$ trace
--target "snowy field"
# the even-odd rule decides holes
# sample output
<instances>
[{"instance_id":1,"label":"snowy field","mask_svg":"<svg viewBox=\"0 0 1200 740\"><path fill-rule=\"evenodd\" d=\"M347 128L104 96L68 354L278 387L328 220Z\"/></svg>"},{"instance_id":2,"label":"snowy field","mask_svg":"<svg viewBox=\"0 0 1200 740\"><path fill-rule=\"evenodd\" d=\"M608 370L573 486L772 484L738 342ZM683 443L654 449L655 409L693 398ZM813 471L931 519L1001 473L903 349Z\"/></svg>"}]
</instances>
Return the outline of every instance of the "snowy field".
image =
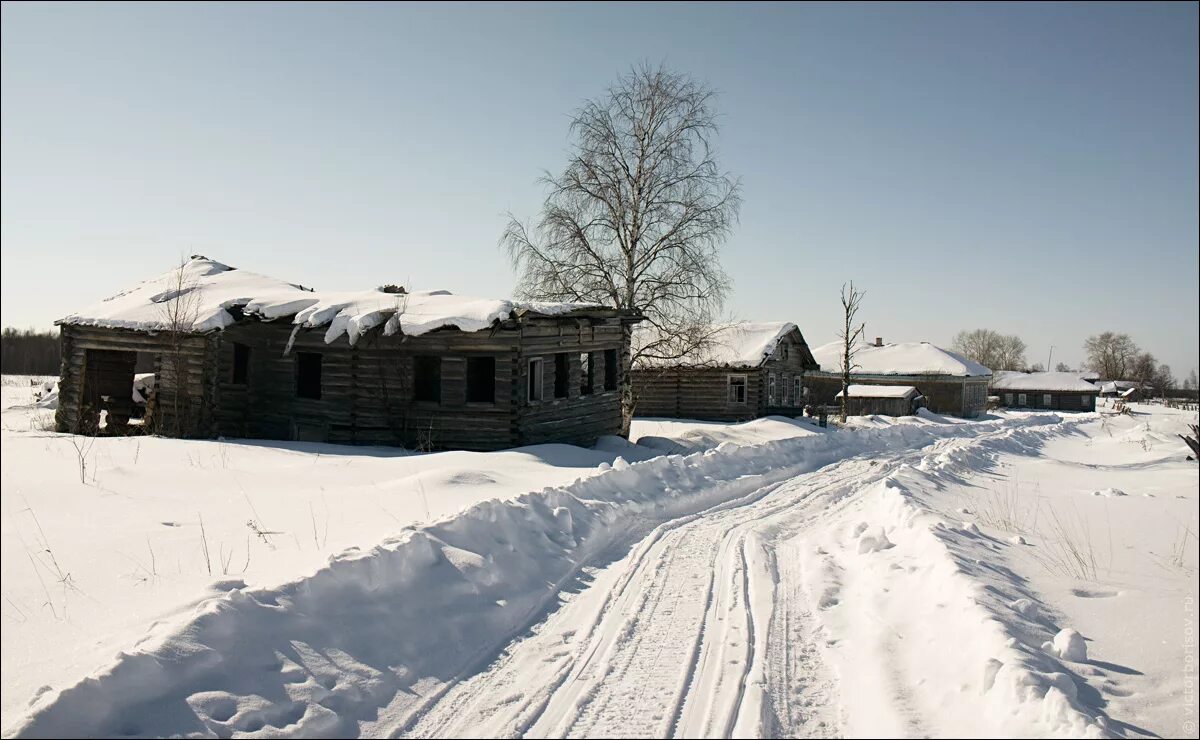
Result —
<instances>
[{"instance_id":1,"label":"snowy field","mask_svg":"<svg viewBox=\"0 0 1200 740\"><path fill-rule=\"evenodd\" d=\"M647 419L636 422L631 443L608 439L595 450L549 445L498 453L411 454L391 449L272 442L99 439L86 449L48 430L26 379L6 377L3 389L3 725L6 735L716 736L1173 736L1194 734L1196 717L1197 469L1177 436L1196 415L1139 404L1131 416L1000 413L973 422L937 417L856 419L843 431L775 417L737 425Z\"/></svg>"}]
</instances>

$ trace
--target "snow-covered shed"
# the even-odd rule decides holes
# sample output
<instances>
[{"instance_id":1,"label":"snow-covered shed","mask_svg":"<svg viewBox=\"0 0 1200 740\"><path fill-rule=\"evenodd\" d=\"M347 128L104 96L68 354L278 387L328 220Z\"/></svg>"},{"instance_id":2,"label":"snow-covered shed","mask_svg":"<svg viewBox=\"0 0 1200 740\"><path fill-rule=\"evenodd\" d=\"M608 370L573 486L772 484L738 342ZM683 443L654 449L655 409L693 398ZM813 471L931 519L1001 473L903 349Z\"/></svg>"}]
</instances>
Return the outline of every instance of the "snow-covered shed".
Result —
<instances>
[{"instance_id":1,"label":"snow-covered shed","mask_svg":"<svg viewBox=\"0 0 1200 740\"><path fill-rule=\"evenodd\" d=\"M681 358L661 359L652 352L640 353L633 366L633 388L637 415L714 420L744 420L766 415L799 415L805 403L805 374L818 367L803 336L795 323L776 321L772 322L739 322L714 326L702 346ZM638 327L633 336L634 347L651 347L659 334L651 327Z\"/></svg>"},{"instance_id":2,"label":"snow-covered shed","mask_svg":"<svg viewBox=\"0 0 1200 740\"><path fill-rule=\"evenodd\" d=\"M636 314L593 305L468 298L441 290L409 291L393 286L357 292L321 292L195 256L179 267L59 320L63 357L56 422L59 431L96 432L104 411L108 427L120 430L129 420L128 400L138 353L151 356L156 375L146 413L147 430L174 436L221 436L489 450L542 442L588 443L622 430L620 391L622 362Z\"/></svg>"},{"instance_id":3,"label":"snow-covered shed","mask_svg":"<svg viewBox=\"0 0 1200 740\"><path fill-rule=\"evenodd\" d=\"M1037 372L999 371L993 375L990 388L993 395L998 396L1002 405L1012 407L1080 411L1090 411L1095 409L1095 400L1102 389L1072 372Z\"/></svg>"},{"instance_id":4,"label":"snow-covered shed","mask_svg":"<svg viewBox=\"0 0 1200 740\"><path fill-rule=\"evenodd\" d=\"M847 388L849 401L847 413L851 415L870 415L903 416L912 414L924 405L924 398L916 387L905 385L884 385L852 384ZM835 402L840 403L843 393L840 389L835 396Z\"/></svg>"},{"instance_id":5,"label":"snow-covered shed","mask_svg":"<svg viewBox=\"0 0 1200 740\"><path fill-rule=\"evenodd\" d=\"M855 346L850 375L853 385L914 385L924 397L925 406L937 413L973 418L985 411L991 370L962 355L926 342L885 343L878 337L874 343L861 342ZM837 402L837 395L842 389L842 364L843 342L835 341L813 349L813 354L821 369L808 377L814 404L831 405Z\"/></svg>"}]
</instances>

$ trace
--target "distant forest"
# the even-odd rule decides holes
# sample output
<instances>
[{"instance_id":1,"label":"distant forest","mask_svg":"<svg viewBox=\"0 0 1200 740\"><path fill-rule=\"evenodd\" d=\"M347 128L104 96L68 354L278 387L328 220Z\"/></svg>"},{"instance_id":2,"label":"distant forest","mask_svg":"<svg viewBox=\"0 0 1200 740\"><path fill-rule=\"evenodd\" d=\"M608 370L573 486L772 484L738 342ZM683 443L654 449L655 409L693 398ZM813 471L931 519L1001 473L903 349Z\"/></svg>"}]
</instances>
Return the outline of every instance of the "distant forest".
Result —
<instances>
[{"instance_id":1,"label":"distant forest","mask_svg":"<svg viewBox=\"0 0 1200 740\"><path fill-rule=\"evenodd\" d=\"M0 340L0 374L58 375L60 371L60 343L58 331L39 331L32 329L19 330L14 328L4 328Z\"/></svg>"}]
</instances>

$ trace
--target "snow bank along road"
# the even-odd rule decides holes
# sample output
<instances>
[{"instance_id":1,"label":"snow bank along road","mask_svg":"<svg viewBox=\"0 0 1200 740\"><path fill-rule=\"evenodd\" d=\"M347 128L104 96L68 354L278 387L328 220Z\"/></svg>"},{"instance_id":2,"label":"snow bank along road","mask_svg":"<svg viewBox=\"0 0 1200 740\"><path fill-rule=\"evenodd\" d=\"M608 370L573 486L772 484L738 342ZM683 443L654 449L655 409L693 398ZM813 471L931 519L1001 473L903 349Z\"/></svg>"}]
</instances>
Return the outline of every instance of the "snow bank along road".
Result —
<instances>
[{"instance_id":1,"label":"snow bank along road","mask_svg":"<svg viewBox=\"0 0 1200 740\"><path fill-rule=\"evenodd\" d=\"M1030 449L1076 424L1043 414L967 424L913 423L655 458L516 499L484 502L442 522L407 531L369 551L348 551L314 575L274 588L236 588L202 605L184 629L128 652L74 687L41 695L8 734L31 737L100 735L719 736L881 734L894 735L1106 735L1123 730L1080 692L1081 678L1042 645L1053 632L1016 576L994 562L1007 544L923 505L930 491L980 472L998 452Z\"/></svg>"}]
</instances>

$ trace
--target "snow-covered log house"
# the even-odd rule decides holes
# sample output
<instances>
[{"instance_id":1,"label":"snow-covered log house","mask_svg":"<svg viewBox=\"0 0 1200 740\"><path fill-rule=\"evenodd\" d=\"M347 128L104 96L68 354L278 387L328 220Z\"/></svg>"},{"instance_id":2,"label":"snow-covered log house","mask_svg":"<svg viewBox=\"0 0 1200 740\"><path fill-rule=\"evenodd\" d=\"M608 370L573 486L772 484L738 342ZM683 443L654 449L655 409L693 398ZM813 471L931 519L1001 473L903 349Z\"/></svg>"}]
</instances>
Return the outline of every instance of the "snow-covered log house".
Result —
<instances>
[{"instance_id":1,"label":"snow-covered log house","mask_svg":"<svg viewBox=\"0 0 1200 740\"><path fill-rule=\"evenodd\" d=\"M144 417L145 431L172 436L253 438L408 446L424 449L492 450L545 442L588 444L622 429L620 390L623 356L627 362L632 326L641 319L633 313L595 305L467 298L440 291L409 291L393 286L358 292L320 292L195 256L179 267L60 320L63 353L56 427L66 433L124 432L131 423L130 397L138 355L152 362L156 377Z\"/></svg>"},{"instance_id":2,"label":"snow-covered log house","mask_svg":"<svg viewBox=\"0 0 1200 740\"><path fill-rule=\"evenodd\" d=\"M788 322L741 322L716 327L702 349L681 359L660 360L640 356L633 366L633 386L636 414L640 416L739 421L770 415L800 416L806 402L805 373L818 368L805 339L796 325ZM637 332L643 343L652 339L653 329Z\"/></svg>"}]
</instances>

